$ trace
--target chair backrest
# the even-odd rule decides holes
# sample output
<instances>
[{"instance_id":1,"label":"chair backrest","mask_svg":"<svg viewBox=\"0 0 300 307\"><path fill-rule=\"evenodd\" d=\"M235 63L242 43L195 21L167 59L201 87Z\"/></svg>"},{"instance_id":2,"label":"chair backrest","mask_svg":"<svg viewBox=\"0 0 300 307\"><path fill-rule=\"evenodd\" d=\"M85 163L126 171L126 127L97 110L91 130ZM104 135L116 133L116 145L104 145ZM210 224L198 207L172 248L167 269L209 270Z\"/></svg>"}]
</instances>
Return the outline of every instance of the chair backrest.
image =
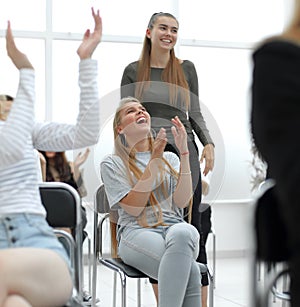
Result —
<instances>
[{"instance_id":1,"label":"chair backrest","mask_svg":"<svg viewBox=\"0 0 300 307\"><path fill-rule=\"evenodd\" d=\"M60 182L44 182L39 184L40 196L43 204L47 212L47 220L50 226L54 228L73 228L74 240L75 240L72 253L75 259L71 259L71 263L73 263L75 272L75 278L76 289L79 294L80 299L82 296L82 241L82 229L81 206L81 200L77 191L68 184ZM64 236L63 231L59 233L69 241L67 232Z\"/></svg>"},{"instance_id":2,"label":"chair backrest","mask_svg":"<svg viewBox=\"0 0 300 307\"><path fill-rule=\"evenodd\" d=\"M108 213L110 216L110 221L115 223L116 224L117 224L119 215L118 214L118 210L116 209L111 209L106 195L104 184L101 184L98 188L96 192L95 199L96 197L95 202L96 207L95 209L97 213L103 214Z\"/></svg>"},{"instance_id":3,"label":"chair backrest","mask_svg":"<svg viewBox=\"0 0 300 307\"><path fill-rule=\"evenodd\" d=\"M42 202L47 212L47 220L50 226L55 227L60 227L75 228L77 220L76 203L77 201L76 194L72 193L73 191L69 189L69 185L63 184L64 185L56 184L52 184L52 182L48 182L40 185L40 194Z\"/></svg>"},{"instance_id":4,"label":"chair backrest","mask_svg":"<svg viewBox=\"0 0 300 307\"><path fill-rule=\"evenodd\" d=\"M109 213L110 211L110 209L108 201L105 190L104 184L101 184L98 188L96 192L95 199L96 197L95 202L96 207L95 210L99 213Z\"/></svg>"},{"instance_id":5,"label":"chair backrest","mask_svg":"<svg viewBox=\"0 0 300 307\"><path fill-rule=\"evenodd\" d=\"M109 203L106 194L103 182L96 191L95 196L95 204L94 221L95 225L98 225L98 214L104 214L104 216L100 222L101 226L98 230L102 228L102 223L103 225L104 220L109 219L110 223L111 248L112 257L117 258L117 243L116 239L117 233L117 229L118 217L119 217L117 209L110 209ZM97 252L99 251L102 255L102 230L101 235L95 247ZM94 235L98 236L95 232Z\"/></svg>"},{"instance_id":6,"label":"chair backrest","mask_svg":"<svg viewBox=\"0 0 300 307\"><path fill-rule=\"evenodd\" d=\"M264 192L257 201L255 212L255 224L256 246L256 255L259 260L270 262L279 262L288 260L290 254L287 245L287 239L286 226L283 221L282 216L279 209L279 205L275 189L276 186L272 186L267 189Z\"/></svg>"}]
</instances>

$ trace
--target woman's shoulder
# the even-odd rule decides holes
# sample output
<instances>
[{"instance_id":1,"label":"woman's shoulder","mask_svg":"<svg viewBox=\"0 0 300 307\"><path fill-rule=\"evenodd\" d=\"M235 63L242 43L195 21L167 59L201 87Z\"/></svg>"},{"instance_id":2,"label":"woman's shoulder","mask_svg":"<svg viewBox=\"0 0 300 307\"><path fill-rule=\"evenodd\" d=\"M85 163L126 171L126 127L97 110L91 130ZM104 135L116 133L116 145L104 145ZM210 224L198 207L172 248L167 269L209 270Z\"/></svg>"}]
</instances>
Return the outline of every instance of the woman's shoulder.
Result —
<instances>
[{"instance_id":1,"label":"woman's shoulder","mask_svg":"<svg viewBox=\"0 0 300 307\"><path fill-rule=\"evenodd\" d=\"M138 62L139 61L135 61L133 62L132 62L128 64L127 65L125 68L125 70L129 71L131 70L135 70L135 71L137 70Z\"/></svg>"},{"instance_id":2,"label":"woman's shoulder","mask_svg":"<svg viewBox=\"0 0 300 307\"><path fill-rule=\"evenodd\" d=\"M192 61L188 60L182 60L181 66L184 72L188 78L192 78L196 75L197 75L196 69L194 63Z\"/></svg>"},{"instance_id":3,"label":"woman's shoulder","mask_svg":"<svg viewBox=\"0 0 300 307\"><path fill-rule=\"evenodd\" d=\"M117 155L113 154L109 154L102 159L100 163L100 168L101 170L106 169L112 169L116 170L117 169L121 170L124 169L124 164L121 158Z\"/></svg>"},{"instance_id":4,"label":"woman's shoulder","mask_svg":"<svg viewBox=\"0 0 300 307\"><path fill-rule=\"evenodd\" d=\"M189 60L181 60L181 64L183 68L194 68L195 66L193 62Z\"/></svg>"},{"instance_id":5,"label":"woman's shoulder","mask_svg":"<svg viewBox=\"0 0 300 307\"><path fill-rule=\"evenodd\" d=\"M117 155L113 154L109 154L107 155L101 160L100 165L105 164L113 164L118 163L123 160Z\"/></svg>"},{"instance_id":6,"label":"woman's shoulder","mask_svg":"<svg viewBox=\"0 0 300 307\"><path fill-rule=\"evenodd\" d=\"M259 43L254 49L253 55L256 56L257 54L273 52L271 53L282 53L291 52L300 55L300 44L297 42L287 37L281 36L274 36L269 38L268 38Z\"/></svg>"}]
</instances>

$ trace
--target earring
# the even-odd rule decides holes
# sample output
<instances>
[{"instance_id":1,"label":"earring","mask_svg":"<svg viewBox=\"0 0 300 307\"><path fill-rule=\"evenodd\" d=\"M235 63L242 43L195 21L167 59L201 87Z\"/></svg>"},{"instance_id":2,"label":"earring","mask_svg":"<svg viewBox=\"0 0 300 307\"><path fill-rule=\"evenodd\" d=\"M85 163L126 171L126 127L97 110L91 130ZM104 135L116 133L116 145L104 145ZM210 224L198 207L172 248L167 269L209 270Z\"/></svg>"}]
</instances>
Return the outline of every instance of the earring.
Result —
<instances>
[{"instance_id":1,"label":"earring","mask_svg":"<svg viewBox=\"0 0 300 307\"><path fill-rule=\"evenodd\" d=\"M127 144L125 135L122 133L119 134L120 140L123 146L127 147Z\"/></svg>"}]
</instances>

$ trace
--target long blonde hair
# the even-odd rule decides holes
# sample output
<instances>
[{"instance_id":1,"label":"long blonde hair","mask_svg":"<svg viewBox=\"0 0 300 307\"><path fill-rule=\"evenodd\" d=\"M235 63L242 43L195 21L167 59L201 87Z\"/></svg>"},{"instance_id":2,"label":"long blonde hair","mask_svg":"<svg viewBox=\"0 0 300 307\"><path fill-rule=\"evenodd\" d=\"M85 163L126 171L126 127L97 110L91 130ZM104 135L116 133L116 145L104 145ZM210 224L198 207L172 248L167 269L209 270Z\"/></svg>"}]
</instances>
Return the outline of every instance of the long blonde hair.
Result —
<instances>
[{"instance_id":1,"label":"long blonde hair","mask_svg":"<svg viewBox=\"0 0 300 307\"><path fill-rule=\"evenodd\" d=\"M176 100L180 97L182 101L186 108L186 111L188 111L190 104L189 87L183 70L181 66L180 61L175 55L174 49L170 49L170 57L169 61L167 65L164 69L162 75L162 81L167 82L169 87L170 104L176 106ZM145 35L143 46L140 58L138 62L137 75L137 82L135 91L135 95L138 99L142 100L144 90L149 86L151 65L151 49L152 47L151 40ZM152 15L148 24L148 29L152 30L159 17L167 17L172 18L176 21L179 27L179 22L172 14L160 12Z\"/></svg>"},{"instance_id":2,"label":"long blonde hair","mask_svg":"<svg viewBox=\"0 0 300 307\"><path fill-rule=\"evenodd\" d=\"M118 134L118 127L121 122L121 112L127 103L134 102L141 103L139 100L133 97L126 97L121 100L118 108L116 111L113 123L114 139L114 153L119 156L122 160L126 169L126 172L132 186L133 186L136 181L139 180L143 173L136 164L135 150L128 147L122 135ZM156 227L160 225L164 225L162 217L162 211L158 200L153 191L150 194L148 206L151 206L157 218L157 222L153 225L149 225L146 218L146 211L145 208L137 220L142 227ZM167 184L164 179L166 172L167 172L178 179L178 173L170 164L166 159L162 158L162 164L158 176L158 180L161 184L157 187L162 193L163 197L168 198L167 191ZM111 224L112 254L115 258L117 255L116 229L117 223L117 218L113 213L110 220ZM149 133L148 137L150 153L152 151L154 139L150 131Z\"/></svg>"}]
</instances>

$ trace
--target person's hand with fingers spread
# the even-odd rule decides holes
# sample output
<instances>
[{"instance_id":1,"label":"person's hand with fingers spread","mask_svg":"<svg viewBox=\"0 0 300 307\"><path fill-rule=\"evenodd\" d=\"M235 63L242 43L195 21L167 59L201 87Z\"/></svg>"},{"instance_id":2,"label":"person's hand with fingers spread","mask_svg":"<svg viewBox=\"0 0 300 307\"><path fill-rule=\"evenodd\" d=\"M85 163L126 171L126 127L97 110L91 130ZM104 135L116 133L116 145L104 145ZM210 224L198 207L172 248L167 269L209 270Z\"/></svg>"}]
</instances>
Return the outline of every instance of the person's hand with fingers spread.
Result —
<instances>
[{"instance_id":1,"label":"person's hand with fingers spread","mask_svg":"<svg viewBox=\"0 0 300 307\"><path fill-rule=\"evenodd\" d=\"M76 157L74 163L74 167L75 169L79 169L79 168L87 159L90 152L90 150L88 147L82 155L81 151Z\"/></svg>"},{"instance_id":2,"label":"person's hand with fingers spread","mask_svg":"<svg viewBox=\"0 0 300 307\"><path fill-rule=\"evenodd\" d=\"M25 54L20 51L19 50L16 46L12 32L11 27L10 21L8 21L6 35L6 45L7 53L10 58L18 70L26 68L33 69L32 65Z\"/></svg>"},{"instance_id":3,"label":"person's hand with fingers spread","mask_svg":"<svg viewBox=\"0 0 300 307\"><path fill-rule=\"evenodd\" d=\"M167 131L163 128L161 128L157 135L157 137L155 138L153 146L152 159L154 158L161 158L163 155L164 150L167 143L166 132Z\"/></svg>"},{"instance_id":4,"label":"person's hand with fingers spread","mask_svg":"<svg viewBox=\"0 0 300 307\"><path fill-rule=\"evenodd\" d=\"M90 152L89 148L88 147L82 155L81 151L76 157L73 163L70 163L70 165L74 178L77 183L80 182L80 177L82 177L83 171L82 171L79 169L82 164L86 161ZM82 179L81 180L82 182Z\"/></svg>"},{"instance_id":5,"label":"person's hand with fingers spread","mask_svg":"<svg viewBox=\"0 0 300 307\"><path fill-rule=\"evenodd\" d=\"M81 60L84 59L91 58L92 55L97 46L100 42L102 37L102 19L100 16L99 10L98 9L96 14L93 8L92 9L92 15L94 19L95 26L94 28L94 32L91 33L89 29L87 29L84 35L82 42L79 47L77 51L78 54Z\"/></svg>"},{"instance_id":6,"label":"person's hand with fingers spread","mask_svg":"<svg viewBox=\"0 0 300 307\"><path fill-rule=\"evenodd\" d=\"M167 143L166 130L163 128L161 128L156 137L153 143L153 149L150 162L149 163L149 169L152 175L155 177L160 168L163 164L162 159L165 147Z\"/></svg>"},{"instance_id":7,"label":"person's hand with fingers spread","mask_svg":"<svg viewBox=\"0 0 300 307\"><path fill-rule=\"evenodd\" d=\"M187 143L187 134L184 126L177 115L176 117L172 119L173 127L171 128L175 143L179 151L180 155L180 171L177 185L176 189L174 193L174 200L177 206L183 208L188 206L189 202L193 195L192 186L192 179L190 167L188 146Z\"/></svg>"},{"instance_id":8,"label":"person's hand with fingers spread","mask_svg":"<svg viewBox=\"0 0 300 307\"><path fill-rule=\"evenodd\" d=\"M187 134L184 126L180 120L178 116L177 116L171 120L174 125L171 129L174 139L176 145L178 149L180 154L182 154L188 152L187 138Z\"/></svg>"}]
</instances>

